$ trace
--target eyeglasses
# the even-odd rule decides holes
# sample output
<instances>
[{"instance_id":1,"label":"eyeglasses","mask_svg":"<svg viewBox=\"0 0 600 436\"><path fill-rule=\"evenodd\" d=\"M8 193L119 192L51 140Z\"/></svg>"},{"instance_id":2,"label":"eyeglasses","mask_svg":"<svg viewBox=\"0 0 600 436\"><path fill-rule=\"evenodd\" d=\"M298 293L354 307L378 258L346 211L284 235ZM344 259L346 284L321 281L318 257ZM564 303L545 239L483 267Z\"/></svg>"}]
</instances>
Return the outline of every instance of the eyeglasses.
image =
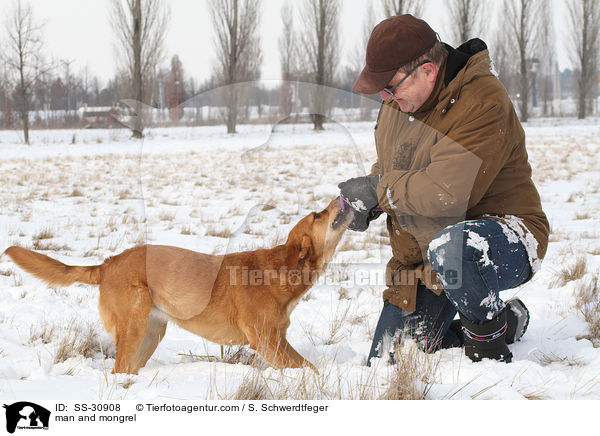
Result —
<instances>
[{"instance_id":1,"label":"eyeglasses","mask_svg":"<svg viewBox=\"0 0 600 436\"><path fill-rule=\"evenodd\" d=\"M390 88L383 88L383 91L387 92L390 96L394 97L394 90L400 85L414 72L420 67L427 63L428 63L432 62L429 60L424 60L424 61L416 66L407 73L405 77L400 80L397 84Z\"/></svg>"}]
</instances>

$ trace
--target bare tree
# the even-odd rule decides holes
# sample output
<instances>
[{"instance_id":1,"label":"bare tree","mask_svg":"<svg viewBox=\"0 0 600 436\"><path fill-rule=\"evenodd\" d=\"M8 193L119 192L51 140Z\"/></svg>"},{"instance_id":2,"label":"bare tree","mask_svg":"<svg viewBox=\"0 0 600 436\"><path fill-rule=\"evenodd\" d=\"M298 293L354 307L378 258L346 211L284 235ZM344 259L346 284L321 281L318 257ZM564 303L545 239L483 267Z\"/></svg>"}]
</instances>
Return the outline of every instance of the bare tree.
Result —
<instances>
[{"instance_id":1,"label":"bare tree","mask_svg":"<svg viewBox=\"0 0 600 436\"><path fill-rule=\"evenodd\" d=\"M171 121L176 122L180 121L184 113L183 105L185 100L185 93L182 63L177 55L174 55L171 60L171 70L166 80L165 87L165 91L166 104L169 110Z\"/></svg>"},{"instance_id":2,"label":"bare tree","mask_svg":"<svg viewBox=\"0 0 600 436\"><path fill-rule=\"evenodd\" d=\"M290 116L292 109L292 96L293 90L290 82L295 78L297 79L298 67L298 51L294 32L293 15L293 8L290 2L286 1L281 9L281 17L284 30L279 38L279 51L281 63L282 84L280 91L280 114L284 117Z\"/></svg>"},{"instance_id":3,"label":"bare tree","mask_svg":"<svg viewBox=\"0 0 600 436\"><path fill-rule=\"evenodd\" d=\"M170 13L168 7L160 0L112 0L111 25L116 36L122 60L122 66L127 76L130 88L129 93L133 99L137 114L132 129L134 138L143 138L144 124L143 107L147 104L151 104L153 97L154 81L157 67L164 57L164 40Z\"/></svg>"},{"instance_id":4,"label":"bare tree","mask_svg":"<svg viewBox=\"0 0 600 436\"><path fill-rule=\"evenodd\" d=\"M504 29L502 28L496 30L492 39L489 45L490 58L492 59L492 64L493 70L505 87L508 93L512 95L512 79L514 75L514 56L511 56L508 37Z\"/></svg>"},{"instance_id":5,"label":"bare tree","mask_svg":"<svg viewBox=\"0 0 600 436\"><path fill-rule=\"evenodd\" d=\"M7 80L8 75L6 71L6 64L0 62L0 126L4 127L8 127L10 124L12 116L11 103L10 98L11 90L10 85L8 79Z\"/></svg>"},{"instance_id":6,"label":"bare tree","mask_svg":"<svg viewBox=\"0 0 600 436\"><path fill-rule=\"evenodd\" d=\"M370 35L376 24L376 19L373 4L369 2L363 21L362 28L361 37L354 51L354 55L351 60L350 69L352 77L352 83L355 81L366 64L366 49ZM371 106L366 98L360 98L360 120L367 120L370 118L371 110Z\"/></svg>"},{"instance_id":7,"label":"bare tree","mask_svg":"<svg viewBox=\"0 0 600 436\"><path fill-rule=\"evenodd\" d=\"M460 44L474 37L479 37L482 30L482 23L484 18L485 6L483 0L451 0L447 3L450 14L450 24L451 28L449 33L455 44Z\"/></svg>"},{"instance_id":8,"label":"bare tree","mask_svg":"<svg viewBox=\"0 0 600 436\"><path fill-rule=\"evenodd\" d=\"M331 108L333 92L331 88L334 83L339 50L339 26L340 4L338 0L305 0L304 7L302 12L303 30L299 37L301 43L303 64L306 69L306 78L308 82L321 86L311 87L311 116L315 130L323 130L324 118Z\"/></svg>"},{"instance_id":9,"label":"bare tree","mask_svg":"<svg viewBox=\"0 0 600 436\"><path fill-rule=\"evenodd\" d=\"M64 76L65 98L66 118L70 118L70 112L72 108L73 81L71 65L75 62L71 59L64 59L60 61L61 65L64 69Z\"/></svg>"},{"instance_id":10,"label":"bare tree","mask_svg":"<svg viewBox=\"0 0 600 436\"><path fill-rule=\"evenodd\" d=\"M508 31L511 45L515 47L518 61L518 67L516 72L520 97L520 113L521 121L526 122L529 116L529 103L530 95L531 77L530 73L534 62L538 61L535 56L537 55L536 50L540 48L537 43L538 33L537 27L539 23L538 17L540 0L505 0L504 8L506 12L505 17L505 27Z\"/></svg>"},{"instance_id":11,"label":"bare tree","mask_svg":"<svg viewBox=\"0 0 600 436\"><path fill-rule=\"evenodd\" d=\"M423 11L426 4L426 0L381 0L381 3L385 17L389 17L409 13L416 17L422 17Z\"/></svg>"},{"instance_id":12,"label":"bare tree","mask_svg":"<svg viewBox=\"0 0 600 436\"><path fill-rule=\"evenodd\" d=\"M238 120L241 98L242 87L234 85L242 82L255 80L259 78L262 59L258 29L260 22L260 0L211 0L210 7L216 39L216 62L214 70L217 86L227 86L224 97L227 110L224 115L228 133L236 133L236 127Z\"/></svg>"},{"instance_id":13,"label":"bare tree","mask_svg":"<svg viewBox=\"0 0 600 436\"><path fill-rule=\"evenodd\" d=\"M293 5L287 0L281 8L281 17L284 30L279 38L279 52L280 56L282 77L285 80L289 80L297 71L298 65L298 51L294 32L293 11Z\"/></svg>"},{"instance_id":14,"label":"bare tree","mask_svg":"<svg viewBox=\"0 0 600 436\"><path fill-rule=\"evenodd\" d=\"M366 59L366 49L368 41L372 31L376 24L376 19L373 5L370 1L366 7L366 11L364 15L359 41L357 43L350 61L351 68L359 73L361 72L365 65Z\"/></svg>"},{"instance_id":15,"label":"bare tree","mask_svg":"<svg viewBox=\"0 0 600 436\"><path fill-rule=\"evenodd\" d=\"M570 46L571 60L580 73L577 79L578 113L579 120L585 118L589 111L591 102L596 96L596 78L598 74L598 70L600 39L600 3L596 0L569 0L568 4L570 31Z\"/></svg>"},{"instance_id":16,"label":"bare tree","mask_svg":"<svg viewBox=\"0 0 600 436\"><path fill-rule=\"evenodd\" d=\"M2 52L2 59L6 66L10 75L14 77L16 84L16 93L18 97L18 106L21 116L25 143L29 145L29 114L31 106L31 100L40 77L46 72L47 67L41 59L42 47L42 25L35 23L31 6L27 4L23 4L21 0L17 0L7 18L5 25L7 40L6 48Z\"/></svg>"},{"instance_id":17,"label":"bare tree","mask_svg":"<svg viewBox=\"0 0 600 436\"><path fill-rule=\"evenodd\" d=\"M531 91L539 93L542 105L542 114L549 115L552 109L550 104L553 98L553 77L555 72L556 56L556 45L553 18L553 2L545 1L540 4L540 10L539 19L540 23L539 44L539 71L536 72L536 88Z\"/></svg>"}]
</instances>

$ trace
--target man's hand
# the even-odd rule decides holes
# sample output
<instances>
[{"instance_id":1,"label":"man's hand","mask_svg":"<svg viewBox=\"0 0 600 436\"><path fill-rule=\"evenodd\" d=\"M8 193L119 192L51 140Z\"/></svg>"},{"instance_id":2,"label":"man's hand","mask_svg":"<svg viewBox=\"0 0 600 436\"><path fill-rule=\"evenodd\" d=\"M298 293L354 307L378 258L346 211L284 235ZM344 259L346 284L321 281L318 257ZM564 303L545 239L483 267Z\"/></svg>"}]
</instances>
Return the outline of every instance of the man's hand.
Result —
<instances>
[{"instance_id":1,"label":"man's hand","mask_svg":"<svg viewBox=\"0 0 600 436\"><path fill-rule=\"evenodd\" d=\"M339 184L340 194L347 204L349 204L355 211L366 214L378 205L378 199L376 190L380 177L379 175L352 178Z\"/></svg>"},{"instance_id":2,"label":"man's hand","mask_svg":"<svg viewBox=\"0 0 600 436\"><path fill-rule=\"evenodd\" d=\"M348 227L350 230L362 232L367 229L371 221L376 219L382 214L382 210L378 206L373 209L368 213L357 212L349 205L342 199L346 206L346 213L351 210L353 214L353 218Z\"/></svg>"},{"instance_id":3,"label":"man's hand","mask_svg":"<svg viewBox=\"0 0 600 436\"><path fill-rule=\"evenodd\" d=\"M380 178L379 174L374 176L366 176L353 178L339 184L340 194L345 204L354 210L354 217L352 221L349 225L349 229L357 231L364 231L368 228L370 221L377 218L382 213L378 206L378 201L376 189Z\"/></svg>"}]
</instances>

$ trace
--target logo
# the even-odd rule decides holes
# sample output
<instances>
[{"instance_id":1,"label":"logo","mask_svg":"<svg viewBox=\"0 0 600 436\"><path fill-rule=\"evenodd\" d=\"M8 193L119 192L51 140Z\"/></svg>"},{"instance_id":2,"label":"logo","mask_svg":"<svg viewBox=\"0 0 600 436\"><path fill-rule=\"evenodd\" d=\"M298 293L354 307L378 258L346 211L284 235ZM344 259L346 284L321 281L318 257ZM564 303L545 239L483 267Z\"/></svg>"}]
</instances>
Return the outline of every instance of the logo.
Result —
<instances>
[{"instance_id":1,"label":"logo","mask_svg":"<svg viewBox=\"0 0 600 436\"><path fill-rule=\"evenodd\" d=\"M2 406L6 409L6 428L9 433L14 433L16 429L48 429L51 412L48 410L36 404L29 402L18 402L11 405L6 405Z\"/></svg>"}]
</instances>

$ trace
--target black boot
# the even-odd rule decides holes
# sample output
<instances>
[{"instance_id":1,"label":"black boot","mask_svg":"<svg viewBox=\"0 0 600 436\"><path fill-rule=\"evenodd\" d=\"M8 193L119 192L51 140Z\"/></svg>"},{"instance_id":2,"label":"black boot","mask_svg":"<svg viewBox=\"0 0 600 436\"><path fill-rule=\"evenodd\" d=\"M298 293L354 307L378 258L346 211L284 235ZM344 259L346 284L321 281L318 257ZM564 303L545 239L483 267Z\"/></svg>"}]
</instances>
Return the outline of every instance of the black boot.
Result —
<instances>
[{"instance_id":1,"label":"black boot","mask_svg":"<svg viewBox=\"0 0 600 436\"><path fill-rule=\"evenodd\" d=\"M462 325L461 320L457 319L453 320L449 327L448 333L442 342L442 348L464 347L464 334L462 329ZM447 338L454 338L455 335L456 339L451 341ZM454 335L451 334L454 333Z\"/></svg>"},{"instance_id":2,"label":"black boot","mask_svg":"<svg viewBox=\"0 0 600 436\"><path fill-rule=\"evenodd\" d=\"M507 320L507 331L505 340L506 344L512 344L518 341L523 336L527 329L530 318L529 311L522 301L518 298L513 298L507 301L506 300ZM457 319L452 321L449 329L455 332L460 342L460 346L464 346L464 337L461 320Z\"/></svg>"},{"instance_id":3,"label":"black boot","mask_svg":"<svg viewBox=\"0 0 600 436\"><path fill-rule=\"evenodd\" d=\"M495 359L509 363L512 359L512 355L506 344L507 318L506 308L492 320L480 325L474 324L461 314L459 314L463 328L465 348L465 353L472 361L477 362L485 358Z\"/></svg>"},{"instance_id":4,"label":"black boot","mask_svg":"<svg viewBox=\"0 0 600 436\"><path fill-rule=\"evenodd\" d=\"M511 344L519 340L523 335L527 329L530 317L528 310L522 301L518 298L512 298L506 302L507 322L506 344Z\"/></svg>"}]
</instances>

